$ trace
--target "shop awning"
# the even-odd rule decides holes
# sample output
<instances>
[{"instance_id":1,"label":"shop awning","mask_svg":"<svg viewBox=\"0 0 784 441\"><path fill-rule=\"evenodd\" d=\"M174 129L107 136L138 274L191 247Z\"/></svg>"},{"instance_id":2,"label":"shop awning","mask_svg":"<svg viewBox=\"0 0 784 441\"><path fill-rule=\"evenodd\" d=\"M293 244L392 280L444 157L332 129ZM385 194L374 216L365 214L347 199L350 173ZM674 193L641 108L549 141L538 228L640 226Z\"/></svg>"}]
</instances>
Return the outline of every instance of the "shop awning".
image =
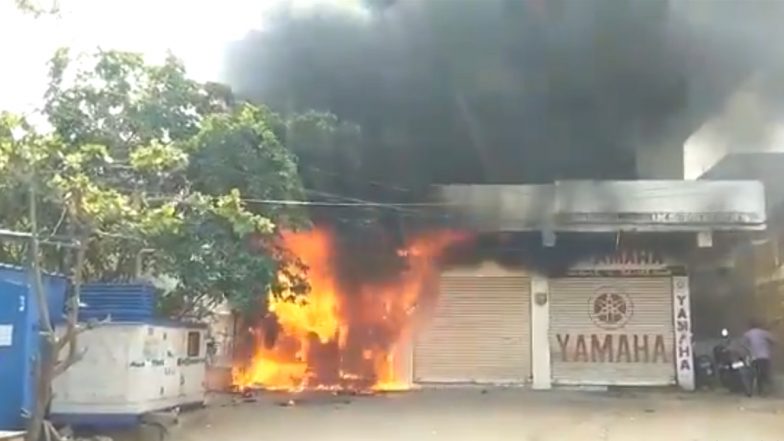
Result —
<instances>
[{"instance_id":1,"label":"shop awning","mask_svg":"<svg viewBox=\"0 0 784 441\"><path fill-rule=\"evenodd\" d=\"M759 181L707 181L644 180L640 181L562 181L544 185L448 185L438 187L437 196L454 222L481 231L539 231L603 232L622 231L663 232L756 231L765 229L766 218L764 188Z\"/></svg>"}]
</instances>

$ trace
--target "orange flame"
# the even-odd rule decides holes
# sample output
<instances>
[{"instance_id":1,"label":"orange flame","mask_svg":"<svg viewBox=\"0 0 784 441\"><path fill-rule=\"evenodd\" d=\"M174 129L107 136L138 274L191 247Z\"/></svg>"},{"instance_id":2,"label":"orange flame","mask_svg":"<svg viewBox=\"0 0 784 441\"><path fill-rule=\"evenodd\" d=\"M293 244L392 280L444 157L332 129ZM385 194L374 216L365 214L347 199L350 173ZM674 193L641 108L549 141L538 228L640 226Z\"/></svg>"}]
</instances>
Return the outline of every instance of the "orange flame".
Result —
<instances>
[{"instance_id":1,"label":"orange flame","mask_svg":"<svg viewBox=\"0 0 784 441\"><path fill-rule=\"evenodd\" d=\"M408 333L425 283L433 276L435 259L448 245L465 237L461 234L447 231L418 237L397 253L408 263L408 269L391 281L362 283L350 293L340 284L336 274L333 237L327 229L316 229L306 232L287 232L282 235L283 246L297 256L307 269L305 274L293 266L288 269L289 273L304 276L310 288L306 295L295 294L287 277L282 271L278 276L284 291L278 296L268 295L269 318L275 324L270 328L250 329L255 342L251 359L236 364L233 371L233 384L240 389L255 387L277 390L330 389L353 388L383 390L404 390L410 388L409 380L401 368L398 354ZM269 333L276 333L273 344L265 343Z\"/></svg>"}]
</instances>

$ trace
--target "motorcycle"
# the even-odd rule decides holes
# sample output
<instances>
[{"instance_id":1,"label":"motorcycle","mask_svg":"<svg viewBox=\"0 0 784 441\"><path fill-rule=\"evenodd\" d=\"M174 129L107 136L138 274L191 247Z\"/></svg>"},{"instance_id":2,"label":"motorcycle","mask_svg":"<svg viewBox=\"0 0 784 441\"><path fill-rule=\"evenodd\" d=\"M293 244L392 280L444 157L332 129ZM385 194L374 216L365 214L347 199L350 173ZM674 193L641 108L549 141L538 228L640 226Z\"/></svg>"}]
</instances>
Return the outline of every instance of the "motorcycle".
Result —
<instances>
[{"instance_id":1,"label":"motorcycle","mask_svg":"<svg viewBox=\"0 0 784 441\"><path fill-rule=\"evenodd\" d=\"M732 392L737 393L742 392L750 398L753 394L755 378L755 371L751 364L750 357L742 351L732 347L727 329L722 329L722 342L715 346L713 350L714 359L716 363L717 371L719 380L722 385Z\"/></svg>"},{"instance_id":2,"label":"motorcycle","mask_svg":"<svg viewBox=\"0 0 784 441\"><path fill-rule=\"evenodd\" d=\"M693 366L695 367L695 385L698 390L705 388L712 389L714 388L716 376L716 369L712 358L708 355L695 355L693 362Z\"/></svg>"}]
</instances>

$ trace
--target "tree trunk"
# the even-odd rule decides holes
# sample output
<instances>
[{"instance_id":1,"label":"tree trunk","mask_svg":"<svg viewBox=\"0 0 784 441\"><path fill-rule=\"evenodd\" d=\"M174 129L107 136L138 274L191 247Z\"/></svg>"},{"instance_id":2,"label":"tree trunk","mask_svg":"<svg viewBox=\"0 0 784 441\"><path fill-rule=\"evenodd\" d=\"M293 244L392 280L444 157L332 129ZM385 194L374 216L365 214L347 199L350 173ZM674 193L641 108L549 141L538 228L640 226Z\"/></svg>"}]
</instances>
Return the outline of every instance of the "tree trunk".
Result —
<instances>
[{"instance_id":1,"label":"tree trunk","mask_svg":"<svg viewBox=\"0 0 784 441\"><path fill-rule=\"evenodd\" d=\"M52 396L52 391L51 387L54 376L54 369L55 363L54 359L56 343L47 337L43 335L40 339L40 353L36 365L36 391L34 407L28 424L28 428L26 436L26 441L39 441L41 438L41 433L44 427L43 424Z\"/></svg>"},{"instance_id":2,"label":"tree trunk","mask_svg":"<svg viewBox=\"0 0 784 441\"><path fill-rule=\"evenodd\" d=\"M51 383L56 357L55 351L56 345L54 333L49 315L48 300L43 287L40 265L40 255L37 216L37 185L34 175L31 180L29 194L29 211L31 227L30 257L34 291L38 308L38 326L40 330L39 346L39 352L36 363L36 399L33 411L30 417L26 439L28 441L39 441L47 408L51 397Z\"/></svg>"},{"instance_id":3,"label":"tree trunk","mask_svg":"<svg viewBox=\"0 0 784 441\"><path fill-rule=\"evenodd\" d=\"M65 331L60 338L56 336L49 313L48 299L43 284L40 263L40 243L38 235L37 208L37 186L34 176L31 181L29 206L31 229L30 256L34 290L38 306L38 324L41 329L39 355L35 364L36 391L34 408L28 423L26 441L40 441L43 430L47 441L52 436L56 439L60 438L51 425L44 424L53 395L52 390L52 383L55 377L63 373L84 355L77 351L77 337L81 330L78 324L78 311L87 241L84 235L80 238L76 252L76 260L72 276L73 290L68 302ZM59 360L59 355L67 345L69 350L64 360Z\"/></svg>"}]
</instances>

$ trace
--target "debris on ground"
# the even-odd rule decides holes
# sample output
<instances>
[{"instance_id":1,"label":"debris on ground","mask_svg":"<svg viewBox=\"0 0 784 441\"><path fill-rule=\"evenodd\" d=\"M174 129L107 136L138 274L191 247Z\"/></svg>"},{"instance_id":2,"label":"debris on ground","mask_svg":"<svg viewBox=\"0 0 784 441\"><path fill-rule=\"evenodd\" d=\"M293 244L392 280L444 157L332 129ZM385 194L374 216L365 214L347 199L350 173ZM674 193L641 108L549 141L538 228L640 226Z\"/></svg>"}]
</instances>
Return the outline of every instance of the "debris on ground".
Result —
<instances>
[{"instance_id":1,"label":"debris on ground","mask_svg":"<svg viewBox=\"0 0 784 441\"><path fill-rule=\"evenodd\" d=\"M71 439L75 437L75 434L72 427L68 425L61 427L57 430L61 438L67 439Z\"/></svg>"},{"instance_id":2,"label":"debris on ground","mask_svg":"<svg viewBox=\"0 0 784 441\"><path fill-rule=\"evenodd\" d=\"M239 400L232 400L236 403L237 401L247 403L257 402L258 398L255 390L251 389L244 389L239 392Z\"/></svg>"},{"instance_id":3,"label":"debris on ground","mask_svg":"<svg viewBox=\"0 0 784 441\"><path fill-rule=\"evenodd\" d=\"M293 407L297 405L297 403L295 400L291 399L290 399L287 401L280 402L277 404L281 407Z\"/></svg>"},{"instance_id":4,"label":"debris on ground","mask_svg":"<svg viewBox=\"0 0 784 441\"><path fill-rule=\"evenodd\" d=\"M145 424L158 425L166 427L177 425L179 422L179 409L172 409L174 410L161 411L145 413L145 414L141 416L140 421Z\"/></svg>"}]
</instances>

